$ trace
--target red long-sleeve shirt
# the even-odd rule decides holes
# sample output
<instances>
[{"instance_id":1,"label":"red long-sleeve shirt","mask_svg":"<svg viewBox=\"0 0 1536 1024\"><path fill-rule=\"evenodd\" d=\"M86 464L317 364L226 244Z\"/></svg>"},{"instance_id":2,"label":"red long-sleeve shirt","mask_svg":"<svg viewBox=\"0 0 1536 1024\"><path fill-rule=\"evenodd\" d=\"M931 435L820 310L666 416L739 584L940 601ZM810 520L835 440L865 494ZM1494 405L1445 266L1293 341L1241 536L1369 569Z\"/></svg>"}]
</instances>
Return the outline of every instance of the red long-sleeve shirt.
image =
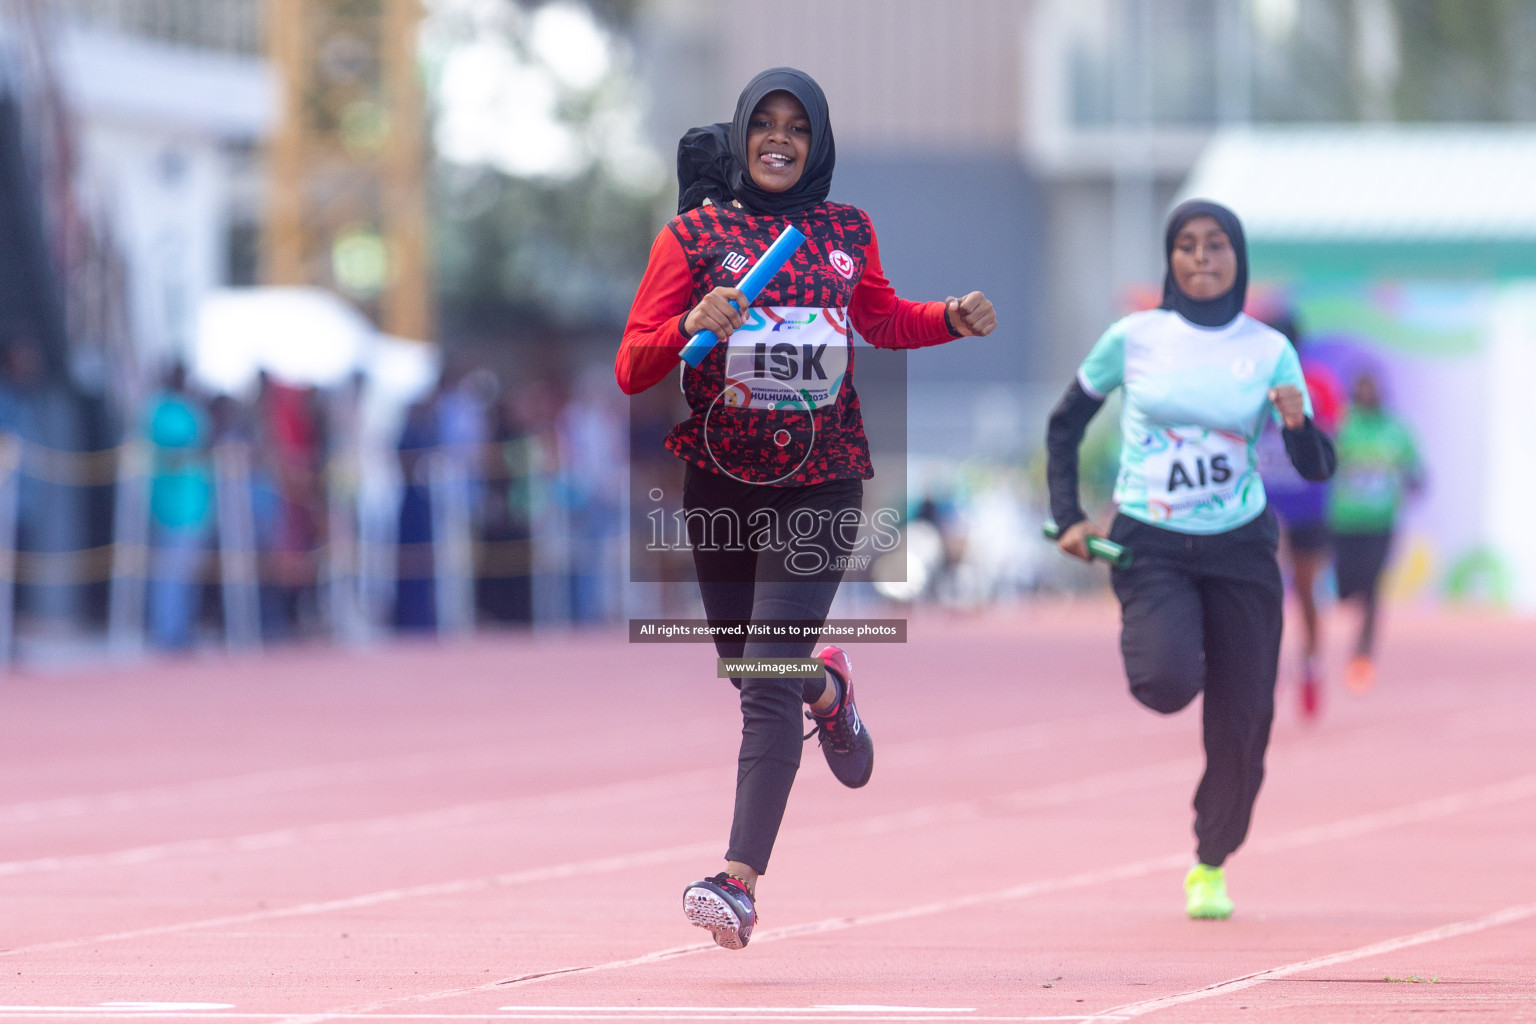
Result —
<instances>
[{"instance_id":1,"label":"red long-sleeve shirt","mask_svg":"<svg viewBox=\"0 0 1536 1024\"><path fill-rule=\"evenodd\" d=\"M734 285L790 222L808 238L753 303L748 323L711 351L698 368L685 370L682 385L693 414L668 435L666 448L700 468L754 483L800 486L836 479L868 479L872 474L853 377L854 358L849 325L873 346L896 349L924 347L952 340L941 302L916 303L899 298L884 275L873 229L864 211L842 204L824 203L791 217L757 216L733 207L704 206L674 218L658 236L629 316L614 368L618 382L627 395L644 391L671 373L687 340L681 321L705 293L720 285Z\"/></svg>"}]
</instances>

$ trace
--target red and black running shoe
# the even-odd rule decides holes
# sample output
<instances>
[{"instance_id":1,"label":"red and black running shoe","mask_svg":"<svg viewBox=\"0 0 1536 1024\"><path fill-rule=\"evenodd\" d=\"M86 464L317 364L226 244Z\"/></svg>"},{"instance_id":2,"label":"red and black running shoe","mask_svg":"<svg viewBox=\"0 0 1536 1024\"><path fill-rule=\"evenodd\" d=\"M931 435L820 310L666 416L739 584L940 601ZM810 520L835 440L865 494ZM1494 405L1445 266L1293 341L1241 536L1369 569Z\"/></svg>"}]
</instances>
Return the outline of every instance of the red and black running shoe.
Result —
<instances>
[{"instance_id":1,"label":"red and black running shoe","mask_svg":"<svg viewBox=\"0 0 1536 1024\"><path fill-rule=\"evenodd\" d=\"M723 872L712 877L693 883L684 890L684 914L693 925L710 930L718 946L730 949L740 949L746 946L757 920L754 900L742 880Z\"/></svg>"},{"instance_id":2,"label":"red and black running shoe","mask_svg":"<svg viewBox=\"0 0 1536 1024\"><path fill-rule=\"evenodd\" d=\"M873 741L858 713L854 700L849 657L846 652L835 646L828 646L816 655L841 684L841 700L825 712L806 711L806 717L814 723L818 742L835 777L847 787L860 788L870 780L873 767Z\"/></svg>"}]
</instances>

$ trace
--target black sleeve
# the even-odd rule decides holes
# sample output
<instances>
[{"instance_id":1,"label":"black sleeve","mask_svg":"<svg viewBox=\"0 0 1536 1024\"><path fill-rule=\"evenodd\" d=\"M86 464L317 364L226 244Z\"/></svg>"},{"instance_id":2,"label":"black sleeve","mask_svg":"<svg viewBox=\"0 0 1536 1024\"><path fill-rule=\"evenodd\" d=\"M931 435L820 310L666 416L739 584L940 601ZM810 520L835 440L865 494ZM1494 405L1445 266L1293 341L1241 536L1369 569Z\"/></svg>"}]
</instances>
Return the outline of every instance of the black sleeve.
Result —
<instances>
[{"instance_id":1,"label":"black sleeve","mask_svg":"<svg viewBox=\"0 0 1536 1024\"><path fill-rule=\"evenodd\" d=\"M1282 436L1287 454L1292 464L1301 476L1308 481L1317 482L1328 480L1336 471L1337 457L1332 442L1322 430L1316 426L1311 417L1307 417L1301 427L1282 429Z\"/></svg>"},{"instance_id":2,"label":"black sleeve","mask_svg":"<svg viewBox=\"0 0 1536 1024\"><path fill-rule=\"evenodd\" d=\"M1087 518L1079 503L1079 447L1089 422L1103 404L1103 399L1092 398L1075 379L1049 417L1047 435L1047 475L1051 512L1057 527L1063 532L1076 523Z\"/></svg>"}]
</instances>

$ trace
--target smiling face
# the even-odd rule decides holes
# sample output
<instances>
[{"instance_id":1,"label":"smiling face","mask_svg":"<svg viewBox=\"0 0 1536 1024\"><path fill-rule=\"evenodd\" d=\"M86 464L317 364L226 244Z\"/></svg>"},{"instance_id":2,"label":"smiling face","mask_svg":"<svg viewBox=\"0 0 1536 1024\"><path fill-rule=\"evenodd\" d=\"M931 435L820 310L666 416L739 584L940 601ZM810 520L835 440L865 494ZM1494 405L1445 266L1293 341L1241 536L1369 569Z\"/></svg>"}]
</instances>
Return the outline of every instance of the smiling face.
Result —
<instances>
[{"instance_id":1,"label":"smiling face","mask_svg":"<svg viewBox=\"0 0 1536 1024\"><path fill-rule=\"evenodd\" d=\"M1237 272L1237 256L1231 241L1214 217L1203 215L1192 218L1180 228L1175 240L1170 262L1176 284L1185 295L1198 301L1213 299L1223 295L1233 287Z\"/></svg>"},{"instance_id":2,"label":"smiling face","mask_svg":"<svg viewBox=\"0 0 1536 1024\"><path fill-rule=\"evenodd\" d=\"M802 176L809 153L811 140L811 124L804 107L792 94L776 90L767 96L757 105L748 122L746 145L750 175L754 183L765 191L778 193L792 188Z\"/></svg>"}]
</instances>

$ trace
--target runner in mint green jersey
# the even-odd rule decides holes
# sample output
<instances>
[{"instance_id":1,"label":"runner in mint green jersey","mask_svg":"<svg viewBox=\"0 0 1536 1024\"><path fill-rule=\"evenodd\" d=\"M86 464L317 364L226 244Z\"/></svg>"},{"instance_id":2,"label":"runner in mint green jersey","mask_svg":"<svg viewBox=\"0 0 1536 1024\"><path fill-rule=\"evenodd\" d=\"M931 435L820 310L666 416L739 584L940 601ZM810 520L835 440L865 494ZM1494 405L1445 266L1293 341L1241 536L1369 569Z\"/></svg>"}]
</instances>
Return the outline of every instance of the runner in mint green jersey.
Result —
<instances>
[{"instance_id":1,"label":"runner in mint green jersey","mask_svg":"<svg viewBox=\"0 0 1536 1024\"><path fill-rule=\"evenodd\" d=\"M1305 479L1324 480L1333 472L1333 447L1315 424L1296 352L1282 334L1242 314L1248 273L1241 225L1230 209L1196 200L1180 205L1170 217L1164 244L1168 263L1161 309L1132 314L1113 325L1093 347L1050 421L1047 440L1051 508L1064 551L1082 558L1097 529L1079 506L1076 451L1089 421L1112 389L1123 388L1122 447L1114 498L1119 508L1108 538L1132 550L1130 566L1111 570L1111 581L1122 608L1121 649L1132 694L1150 709L1167 715L1181 710L1201 694L1206 769L1195 795L1197 861L1186 878L1186 913L1192 918L1224 918L1232 914L1222 863L1245 839L1264 772L1280 646L1283 592L1276 556L1278 528L1258 472L1256 444L1268 420L1280 422L1286 455Z\"/></svg>"},{"instance_id":2,"label":"runner in mint green jersey","mask_svg":"<svg viewBox=\"0 0 1536 1024\"><path fill-rule=\"evenodd\" d=\"M1159 309L1131 314L1113 325L1091 350L1078 371L1078 382L1088 395L1101 400L1114 388L1123 387L1121 460L1114 496L1120 513L1154 526L1185 533L1209 535L1230 531L1258 517L1267 505L1254 451L1267 420L1282 421L1268 395L1277 387L1289 386L1300 391L1303 412L1309 419L1313 411L1295 350L1279 332L1241 313L1216 329L1194 325L1172 310Z\"/></svg>"}]
</instances>

